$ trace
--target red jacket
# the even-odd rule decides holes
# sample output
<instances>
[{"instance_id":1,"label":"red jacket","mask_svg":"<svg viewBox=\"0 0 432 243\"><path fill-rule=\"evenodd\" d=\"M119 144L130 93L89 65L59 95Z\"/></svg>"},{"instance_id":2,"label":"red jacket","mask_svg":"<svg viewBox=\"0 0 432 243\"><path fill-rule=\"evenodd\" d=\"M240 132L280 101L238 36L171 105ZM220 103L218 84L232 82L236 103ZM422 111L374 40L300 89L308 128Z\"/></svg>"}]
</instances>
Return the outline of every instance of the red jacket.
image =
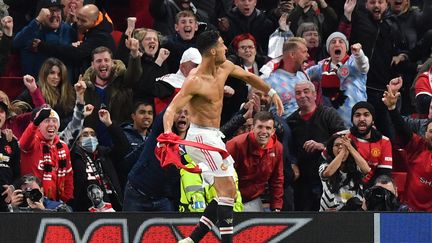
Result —
<instances>
[{"instance_id":1,"label":"red jacket","mask_svg":"<svg viewBox=\"0 0 432 243\"><path fill-rule=\"evenodd\" d=\"M32 112L27 112L22 114L14 116L8 117L7 118L2 129L11 129L14 135L18 138L19 140L22 135L24 131L32 120ZM46 104L45 100L41 92L40 88L38 88L32 93L28 92L32 98L32 101L36 109L37 108L38 108L45 104Z\"/></svg>"},{"instance_id":2,"label":"red jacket","mask_svg":"<svg viewBox=\"0 0 432 243\"><path fill-rule=\"evenodd\" d=\"M244 203L260 197L264 193L266 184L269 183L270 195L270 205L272 209L281 209L283 204L283 185L284 181L283 166L283 145L277 140L275 135L270 139L269 143L265 149L261 149L257 143L254 136L253 131L239 135L227 142L226 146L228 151L235 161L234 165L238 175L239 181L239 187Z\"/></svg>"},{"instance_id":3,"label":"red jacket","mask_svg":"<svg viewBox=\"0 0 432 243\"><path fill-rule=\"evenodd\" d=\"M31 122L24 132L19 141L21 153L21 175L30 174L30 173L38 177L42 182L45 196L52 200L56 201L60 200L67 202L73 198L73 174L70 156L70 152L67 146L64 142L60 141L57 135L52 143L45 140L36 126ZM43 148L46 144L49 146L49 158L44 159ZM51 163L52 167L51 171L43 171L47 163ZM59 163L62 157L66 163L62 169Z\"/></svg>"}]
</instances>

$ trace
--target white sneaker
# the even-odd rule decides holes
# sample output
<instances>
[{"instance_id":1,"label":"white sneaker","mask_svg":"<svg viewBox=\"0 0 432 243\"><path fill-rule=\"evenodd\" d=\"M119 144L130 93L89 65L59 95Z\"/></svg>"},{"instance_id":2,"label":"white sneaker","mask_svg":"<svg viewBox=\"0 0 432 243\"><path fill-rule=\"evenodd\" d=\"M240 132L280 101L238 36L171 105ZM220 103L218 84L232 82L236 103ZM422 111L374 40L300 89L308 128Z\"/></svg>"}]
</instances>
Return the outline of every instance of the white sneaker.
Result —
<instances>
[{"instance_id":1,"label":"white sneaker","mask_svg":"<svg viewBox=\"0 0 432 243\"><path fill-rule=\"evenodd\" d=\"M179 241L177 242L180 243L194 243L194 241L189 237L186 238Z\"/></svg>"}]
</instances>

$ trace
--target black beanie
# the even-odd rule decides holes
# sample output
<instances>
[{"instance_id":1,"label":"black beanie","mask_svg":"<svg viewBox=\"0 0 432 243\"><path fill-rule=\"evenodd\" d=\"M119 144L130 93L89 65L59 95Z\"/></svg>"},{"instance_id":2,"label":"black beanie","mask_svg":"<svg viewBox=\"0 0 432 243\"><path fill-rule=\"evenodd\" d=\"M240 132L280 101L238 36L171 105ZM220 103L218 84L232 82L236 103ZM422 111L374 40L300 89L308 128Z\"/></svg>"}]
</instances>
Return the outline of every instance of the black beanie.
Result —
<instances>
[{"instance_id":1,"label":"black beanie","mask_svg":"<svg viewBox=\"0 0 432 243\"><path fill-rule=\"evenodd\" d=\"M366 109L371 113L373 121L375 120L375 109L372 104L369 103L365 101L361 101L357 103L352 107L351 120L352 122L355 111L361 108L365 108Z\"/></svg>"}]
</instances>

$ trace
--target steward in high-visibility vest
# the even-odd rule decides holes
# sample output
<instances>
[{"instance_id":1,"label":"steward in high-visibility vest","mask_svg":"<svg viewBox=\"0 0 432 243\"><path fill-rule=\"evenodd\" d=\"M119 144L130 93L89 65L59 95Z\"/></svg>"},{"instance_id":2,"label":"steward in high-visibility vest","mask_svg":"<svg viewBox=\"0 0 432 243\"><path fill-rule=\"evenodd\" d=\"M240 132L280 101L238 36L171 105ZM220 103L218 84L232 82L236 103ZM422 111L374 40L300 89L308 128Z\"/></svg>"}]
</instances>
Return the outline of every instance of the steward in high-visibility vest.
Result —
<instances>
[{"instance_id":1,"label":"steward in high-visibility vest","mask_svg":"<svg viewBox=\"0 0 432 243\"><path fill-rule=\"evenodd\" d=\"M204 212L207 205L209 203L217 196L215 188L210 185L203 186L203 180L202 175L197 173L191 173L181 168L180 173L180 199L179 212ZM237 197L233 207L234 212L243 212L243 205L240 192L238 188L238 177L236 172L234 177L236 184L237 193ZM188 163L186 166L192 168L195 166L195 162L191 159L189 155L185 153L183 156L184 161Z\"/></svg>"}]
</instances>

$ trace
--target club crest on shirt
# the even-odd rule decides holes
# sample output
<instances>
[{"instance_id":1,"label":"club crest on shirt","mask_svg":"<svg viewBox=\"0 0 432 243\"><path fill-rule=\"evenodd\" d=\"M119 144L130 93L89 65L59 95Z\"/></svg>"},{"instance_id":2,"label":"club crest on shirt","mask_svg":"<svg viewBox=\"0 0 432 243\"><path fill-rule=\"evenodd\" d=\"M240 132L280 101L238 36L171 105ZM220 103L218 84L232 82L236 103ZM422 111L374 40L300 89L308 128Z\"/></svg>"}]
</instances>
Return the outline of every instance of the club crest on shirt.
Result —
<instances>
[{"instance_id":1,"label":"club crest on shirt","mask_svg":"<svg viewBox=\"0 0 432 243\"><path fill-rule=\"evenodd\" d=\"M347 66L343 66L339 68L338 71L339 75L344 78L348 77L349 75L349 68Z\"/></svg>"},{"instance_id":2,"label":"club crest on shirt","mask_svg":"<svg viewBox=\"0 0 432 243\"><path fill-rule=\"evenodd\" d=\"M378 148L372 148L370 152L373 157L379 157L381 154L381 150Z\"/></svg>"}]
</instances>

